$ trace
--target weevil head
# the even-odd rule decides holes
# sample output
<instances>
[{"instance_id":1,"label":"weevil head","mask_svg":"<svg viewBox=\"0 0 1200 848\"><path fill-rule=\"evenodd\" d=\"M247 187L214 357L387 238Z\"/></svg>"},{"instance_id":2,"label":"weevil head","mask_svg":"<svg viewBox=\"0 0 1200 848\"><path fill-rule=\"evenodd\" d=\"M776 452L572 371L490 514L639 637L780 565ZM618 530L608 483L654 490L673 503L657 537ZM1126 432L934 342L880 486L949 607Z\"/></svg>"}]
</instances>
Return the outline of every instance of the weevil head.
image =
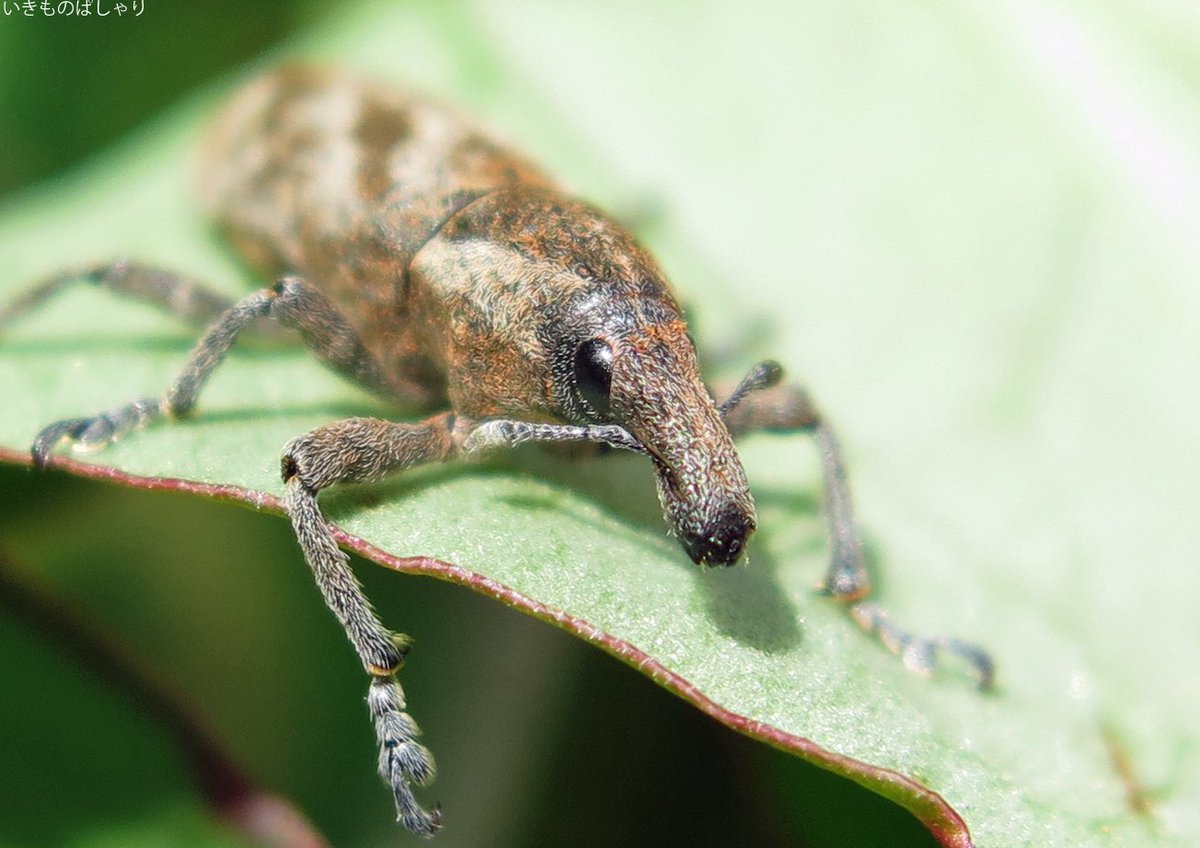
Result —
<instances>
[{"instance_id":1,"label":"weevil head","mask_svg":"<svg viewBox=\"0 0 1200 848\"><path fill-rule=\"evenodd\" d=\"M700 375L694 344L672 294L648 256L638 253L630 274L637 282L623 285L605 284L582 288L560 329L560 340L555 358L554 378L564 417L582 422L619 424L631 433L647 450L656 472L658 494L667 524L694 562L707 565L730 565L738 561L756 527L755 511L745 474L728 431Z\"/></svg>"},{"instance_id":2,"label":"weevil head","mask_svg":"<svg viewBox=\"0 0 1200 848\"><path fill-rule=\"evenodd\" d=\"M668 303L642 304L642 320L627 320L614 332L600 332L578 340L570 351L570 368L565 381L576 405L590 421L621 424L647 448L656 473L658 492L668 526L694 562L707 565L731 565L739 560L756 526L755 510L741 463L716 406L700 378L694 347L684 323Z\"/></svg>"}]
</instances>

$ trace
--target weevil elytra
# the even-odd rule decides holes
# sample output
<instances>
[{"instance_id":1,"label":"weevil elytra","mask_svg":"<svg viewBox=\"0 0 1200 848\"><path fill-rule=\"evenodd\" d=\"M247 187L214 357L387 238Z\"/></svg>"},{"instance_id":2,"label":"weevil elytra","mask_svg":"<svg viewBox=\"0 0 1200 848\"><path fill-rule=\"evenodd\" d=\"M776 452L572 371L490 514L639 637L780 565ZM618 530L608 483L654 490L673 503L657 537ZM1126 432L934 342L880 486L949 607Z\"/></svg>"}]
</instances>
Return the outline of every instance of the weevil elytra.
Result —
<instances>
[{"instance_id":1,"label":"weevil elytra","mask_svg":"<svg viewBox=\"0 0 1200 848\"><path fill-rule=\"evenodd\" d=\"M0 312L0 327L79 280L152 302L207 328L175 381L160 397L141 398L97 415L51 423L31 446L35 463L44 467L64 441L81 450L101 447L156 419L189 415L205 382L246 327L265 317L296 333L320 361L404 409L425 409L433 415L414 424L362 417L335 422L294 439L284 447L281 464L285 501L298 541L329 607L341 622L370 679L368 702L380 748L379 771L393 792L399 820L415 834L433 834L442 816L417 804L411 786L431 780L435 769L395 678L407 652L407 638L385 629L364 597L318 506L318 492L334 484L374 480L409 467L530 441L594 443L642 454L652 463L666 523L692 560L701 565L731 565L740 559L756 527L755 507L732 438L754 430L810 432L822 459L832 558L823 591L845 602L856 620L919 671L931 671L939 648L965 657L985 687L993 679L990 657L969 642L913 638L865 598L870 589L837 439L806 394L782 382L778 364L761 363L718 405L700 377L694 346L676 300L656 263L624 229L599 211L562 193L543 172L435 102L338 72L292 66L253 81L224 109L205 144L203 199L222 233L268 286L234 303L175 272L123 260L55 274Z\"/></svg>"}]
</instances>

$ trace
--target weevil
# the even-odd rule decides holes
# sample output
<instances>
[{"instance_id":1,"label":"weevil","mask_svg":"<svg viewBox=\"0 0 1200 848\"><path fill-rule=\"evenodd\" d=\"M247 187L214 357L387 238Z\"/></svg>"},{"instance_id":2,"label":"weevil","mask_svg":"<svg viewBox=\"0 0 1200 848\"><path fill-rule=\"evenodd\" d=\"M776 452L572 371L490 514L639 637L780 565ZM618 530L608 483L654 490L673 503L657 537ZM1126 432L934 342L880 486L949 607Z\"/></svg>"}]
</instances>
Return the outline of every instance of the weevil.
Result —
<instances>
[{"instance_id":1,"label":"weevil","mask_svg":"<svg viewBox=\"0 0 1200 848\"><path fill-rule=\"evenodd\" d=\"M756 529L755 507L733 438L752 431L809 432L821 457L832 556L822 591L845 603L856 621L919 671L930 672L940 649L965 657L985 687L993 680L992 662L984 650L960 640L915 638L866 599L870 586L837 438L806 393L783 382L779 364L761 363L719 404L701 379L696 350L676 298L653 258L615 220L565 193L540 169L442 105L405 91L326 69L287 66L252 81L223 110L204 144L202 198L218 229L267 286L233 303L186 275L132 261L107 262L50 276L0 313L0 327L80 280L159 305L207 328L169 389L95 415L52 423L38 434L31 449L35 465L46 466L63 442L81 451L100 448L157 419L189 416L205 383L242 333L265 318L294 333L326 365L398 406L431 414L417 423L358 417L337 421L300 436L284 446L280 465L287 513L324 598L344 629L369 678L368 706L379 744L379 770L393 795L399 821L415 834L430 835L441 825L441 810L420 807L412 790L434 776L433 757L421 743L397 677L408 650L408 638L385 628L364 596L318 505L318 493L332 485L370 481L410 467L534 441L589 443L641 454L652 464L666 524L692 560L703 567L736 564Z\"/></svg>"}]
</instances>

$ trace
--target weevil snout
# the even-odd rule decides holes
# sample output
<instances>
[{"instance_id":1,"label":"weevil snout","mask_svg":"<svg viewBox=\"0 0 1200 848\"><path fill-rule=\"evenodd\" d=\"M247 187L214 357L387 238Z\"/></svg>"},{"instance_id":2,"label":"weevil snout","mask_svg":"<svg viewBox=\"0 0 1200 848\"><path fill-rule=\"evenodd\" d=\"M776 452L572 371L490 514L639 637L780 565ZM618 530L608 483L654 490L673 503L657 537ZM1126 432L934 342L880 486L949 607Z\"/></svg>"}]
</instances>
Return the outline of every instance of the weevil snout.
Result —
<instances>
[{"instance_id":1,"label":"weevil snout","mask_svg":"<svg viewBox=\"0 0 1200 848\"><path fill-rule=\"evenodd\" d=\"M739 560L757 526L754 505L745 481L744 473L735 453L720 451L709 454L703 445L691 444L681 451L667 451L668 460L655 459L659 495L668 524L693 562L702 565L730 566Z\"/></svg>"},{"instance_id":2,"label":"weevil snout","mask_svg":"<svg viewBox=\"0 0 1200 848\"><path fill-rule=\"evenodd\" d=\"M729 504L709 525L696 534L683 530L678 531L681 543L694 563L726 566L736 563L740 558L749 538L756 529L755 517L752 510L748 515L739 505Z\"/></svg>"},{"instance_id":3,"label":"weevil snout","mask_svg":"<svg viewBox=\"0 0 1200 848\"><path fill-rule=\"evenodd\" d=\"M740 559L756 526L755 510L741 462L715 404L701 380L692 343L681 320L662 325L653 325L623 340L612 357L610 394L614 417L640 440L652 457L657 477L658 491L668 525L694 563L708 565L732 565Z\"/></svg>"}]
</instances>

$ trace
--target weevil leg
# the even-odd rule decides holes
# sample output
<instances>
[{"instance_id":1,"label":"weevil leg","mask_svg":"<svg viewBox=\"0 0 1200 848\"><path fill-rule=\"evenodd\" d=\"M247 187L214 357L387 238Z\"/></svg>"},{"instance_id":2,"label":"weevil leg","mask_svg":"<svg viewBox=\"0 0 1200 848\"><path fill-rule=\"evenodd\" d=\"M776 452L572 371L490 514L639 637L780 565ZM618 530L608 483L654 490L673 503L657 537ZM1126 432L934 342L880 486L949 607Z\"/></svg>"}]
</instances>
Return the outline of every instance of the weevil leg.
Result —
<instances>
[{"instance_id":1,"label":"weevil leg","mask_svg":"<svg viewBox=\"0 0 1200 848\"><path fill-rule=\"evenodd\" d=\"M108 262L67 269L45 278L0 310L0 331L65 290L80 284L90 284L158 307L190 324L201 326L207 325L232 306L232 300L216 292L200 281L173 271L142 263L122 259Z\"/></svg>"},{"instance_id":2,"label":"weevil leg","mask_svg":"<svg viewBox=\"0 0 1200 848\"><path fill-rule=\"evenodd\" d=\"M431 753L417 741L419 729L406 710L405 696L395 676L408 650L408 637L390 632L380 622L350 569L348 557L339 547L317 504L319 491L336 483L369 481L415 465L446 459L460 451L454 435L454 415L444 414L417 424L395 423L377 419L355 418L324 426L292 441L284 449L280 468L286 485L285 503L298 540L326 602L337 617L371 679L367 700L379 746L379 772L393 793L398 819L410 831L427 837L441 826L441 809L423 810L414 797L411 785L428 783L436 771Z\"/></svg>"},{"instance_id":3,"label":"weevil leg","mask_svg":"<svg viewBox=\"0 0 1200 848\"><path fill-rule=\"evenodd\" d=\"M294 277L284 277L275 285L250 294L223 311L198 342L175 381L160 398L142 398L92 417L58 421L43 429L35 439L31 451L36 465L43 466L54 448L66 439L79 451L97 450L160 417L184 417L192 411L201 389L245 329L260 318L269 318L288 329L297 331L308 348L325 363L358 384L389 397L411 397L410 385L388 377L335 306L323 294Z\"/></svg>"},{"instance_id":4,"label":"weevil leg","mask_svg":"<svg viewBox=\"0 0 1200 848\"><path fill-rule=\"evenodd\" d=\"M832 559L820 591L844 602L853 619L866 631L873 634L890 650L899 655L907 668L926 675L935 670L938 652L949 652L965 660L973 669L980 689L991 688L995 676L994 662L986 651L970 642L945 637L921 638L901 627L877 604L865 600L871 589L840 442L805 391L790 385L779 385L783 370L774 362L757 365L720 407L725 423L734 437L756 431L785 432L806 431L812 434L820 455L824 481L826 518L832 545Z\"/></svg>"},{"instance_id":5,"label":"weevil leg","mask_svg":"<svg viewBox=\"0 0 1200 848\"><path fill-rule=\"evenodd\" d=\"M528 442L587 442L648 455L647 449L634 435L620 425L578 425L535 423L509 419L494 419L472 426L461 439L463 452L472 453L499 448L507 448Z\"/></svg>"},{"instance_id":6,"label":"weevil leg","mask_svg":"<svg viewBox=\"0 0 1200 848\"><path fill-rule=\"evenodd\" d=\"M415 740L420 732L406 710L403 692L395 678L408 648L408 639L383 627L363 593L317 504L318 492L333 484L371 481L412 466L532 441L588 441L645 453L645 448L624 428L614 425L578 426L533 423L504 419L475 423L446 413L417 424L395 423L377 419L353 418L322 427L292 441L284 449L280 468L286 485L285 504L300 544L328 606L333 610L372 680L367 700L380 747L379 772L392 789L399 819L410 831L430 836L441 824L441 810L423 811L413 796L411 784L424 784L434 776L432 754Z\"/></svg>"}]
</instances>

